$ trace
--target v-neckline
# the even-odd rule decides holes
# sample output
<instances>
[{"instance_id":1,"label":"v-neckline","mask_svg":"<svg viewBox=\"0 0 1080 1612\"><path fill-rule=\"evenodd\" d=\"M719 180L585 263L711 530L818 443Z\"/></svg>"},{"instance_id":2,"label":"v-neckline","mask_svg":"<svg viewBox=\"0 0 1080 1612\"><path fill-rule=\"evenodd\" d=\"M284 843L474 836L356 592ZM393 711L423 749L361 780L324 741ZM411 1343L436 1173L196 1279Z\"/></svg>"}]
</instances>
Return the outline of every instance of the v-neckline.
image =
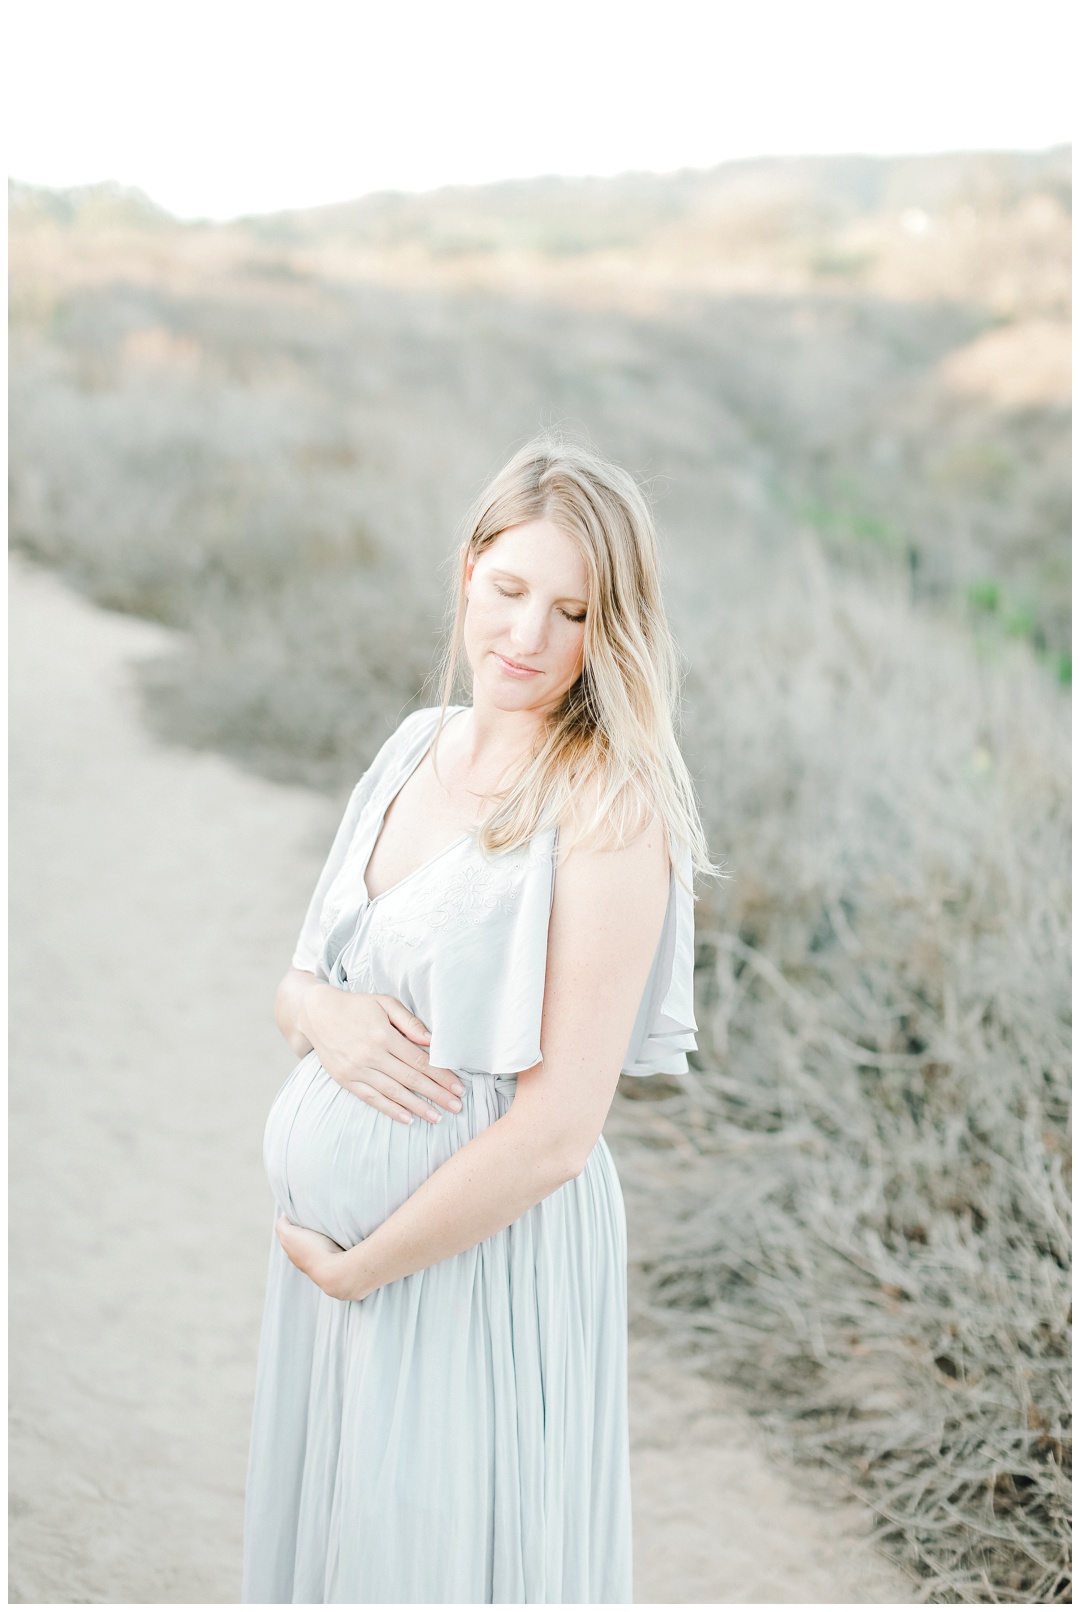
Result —
<instances>
[{"instance_id":1,"label":"v-neckline","mask_svg":"<svg viewBox=\"0 0 1080 1612\"><path fill-rule=\"evenodd\" d=\"M464 831L441 849L385 890L374 896L370 894L367 882L367 871L382 833L389 810L406 785L428 756L440 729L436 728L417 759L398 781L393 793L384 804L373 835L370 840L361 875L361 884L366 906L371 907L384 900L439 861L453 850L472 837L473 830ZM453 717L464 711L469 707L460 706L453 709Z\"/></svg>"}]
</instances>

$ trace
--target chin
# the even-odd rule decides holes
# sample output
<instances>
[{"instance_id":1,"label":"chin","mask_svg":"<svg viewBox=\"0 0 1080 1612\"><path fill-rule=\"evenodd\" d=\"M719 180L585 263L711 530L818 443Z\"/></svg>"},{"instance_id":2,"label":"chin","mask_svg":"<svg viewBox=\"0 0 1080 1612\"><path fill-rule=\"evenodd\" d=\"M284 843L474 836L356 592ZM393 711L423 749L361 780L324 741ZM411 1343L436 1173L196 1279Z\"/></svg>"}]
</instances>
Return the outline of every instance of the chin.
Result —
<instances>
[{"instance_id":1,"label":"chin","mask_svg":"<svg viewBox=\"0 0 1080 1612\"><path fill-rule=\"evenodd\" d=\"M482 692L483 698L498 711L518 711L548 708L553 702L546 678L519 681L501 673L495 667L485 668L480 676L473 672L474 701L477 692Z\"/></svg>"},{"instance_id":2,"label":"chin","mask_svg":"<svg viewBox=\"0 0 1080 1612\"><path fill-rule=\"evenodd\" d=\"M482 685L484 698L497 709L507 711L532 709L541 704L548 705L549 701L541 698L540 690L531 682L516 683L509 679L496 677L485 681Z\"/></svg>"}]
</instances>

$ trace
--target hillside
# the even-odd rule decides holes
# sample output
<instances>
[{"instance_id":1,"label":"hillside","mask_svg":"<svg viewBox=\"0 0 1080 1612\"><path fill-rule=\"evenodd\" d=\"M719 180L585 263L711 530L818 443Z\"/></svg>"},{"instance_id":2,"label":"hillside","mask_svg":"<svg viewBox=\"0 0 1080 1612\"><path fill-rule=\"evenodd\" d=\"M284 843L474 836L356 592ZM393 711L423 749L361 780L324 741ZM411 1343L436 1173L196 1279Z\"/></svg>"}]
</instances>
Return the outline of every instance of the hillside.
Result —
<instances>
[{"instance_id":1,"label":"hillside","mask_svg":"<svg viewBox=\"0 0 1080 1612\"><path fill-rule=\"evenodd\" d=\"M13 355L12 527L15 544L64 566L106 602L184 624L207 620L201 602L228 593L230 655L262 657L268 609L292 669L291 598L340 598L340 576L411 574L422 665L438 603L432 575L477 484L538 424L569 424L651 480L667 544L675 615L686 631L704 601L709 619L756 596L799 526L815 529L829 556L850 569L898 574L918 599L972 613L982 626L1024 637L1068 671L1068 154L739 164L709 172L595 181L537 181L416 197L378 196L340 207L220 225L180 225L139 197L108 186L62 195L13 186L11 218ZM319 722L307 750L340 744ZM329 764L310 754L305 775L323 777Z\"/></svg>"}]
</instances>

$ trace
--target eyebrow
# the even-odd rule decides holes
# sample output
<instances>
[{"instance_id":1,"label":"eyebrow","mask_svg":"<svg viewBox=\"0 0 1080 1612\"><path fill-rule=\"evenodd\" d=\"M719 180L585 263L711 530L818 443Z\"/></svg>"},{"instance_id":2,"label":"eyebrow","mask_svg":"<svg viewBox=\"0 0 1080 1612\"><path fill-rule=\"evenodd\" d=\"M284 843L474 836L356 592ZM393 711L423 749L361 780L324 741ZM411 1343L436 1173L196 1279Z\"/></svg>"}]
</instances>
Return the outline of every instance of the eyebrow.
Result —
<instances>
[{"instance_id":1,"label":"eyebrow","mask_svg":"<svg viewBox=\"0 0 1080 1612\"><path fill-rule=\"evenodd\" d=\"M492 568L490 575L497 576L519 583L523 586L527 586L526 580L516 574L500 568ZM563 596L554 602L559 603L571 603L579 605L583 608L587 608L587 601L575 596Z\"/></svg>"}]
</instances>

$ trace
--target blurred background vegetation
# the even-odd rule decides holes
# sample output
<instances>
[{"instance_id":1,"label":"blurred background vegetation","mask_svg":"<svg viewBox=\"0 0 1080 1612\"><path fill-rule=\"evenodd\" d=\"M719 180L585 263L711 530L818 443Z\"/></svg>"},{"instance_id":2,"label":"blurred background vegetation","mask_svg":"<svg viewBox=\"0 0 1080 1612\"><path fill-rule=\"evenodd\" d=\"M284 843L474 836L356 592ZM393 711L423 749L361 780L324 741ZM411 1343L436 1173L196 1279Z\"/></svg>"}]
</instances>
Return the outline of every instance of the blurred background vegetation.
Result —
<instances>
[{"instance_id":1,"label":"blurred background vegetation","mask_svg":"<svg viewBox=\"0 0 1080 1612\"><path fill-rule=\"evenodd\" d=\"M633 1219L635 1327L654 1330L741 1389L771 1436L799 1460L828 1463L875 1508L882 1545L921 1576L927 1601L1068 1601L1068 875L1070 155L1049 153L752 161L663 176L528 181L400 196L220 224L181 224L137 193L106 185L66 192L11 186L11 540L105 605L182 628L174 651L142 669L147 716L169 739L221 749L268 776L343 792L420 692L438 646L447 558L470 498L516 446L542 426L582 435L647 482L664 540L671 612L687 658L685 739L713 848L732 875L699 902L699 1054L688 1079L641 1082L620 1094L610 1124Z\"/></svg>"}]
</instances>

